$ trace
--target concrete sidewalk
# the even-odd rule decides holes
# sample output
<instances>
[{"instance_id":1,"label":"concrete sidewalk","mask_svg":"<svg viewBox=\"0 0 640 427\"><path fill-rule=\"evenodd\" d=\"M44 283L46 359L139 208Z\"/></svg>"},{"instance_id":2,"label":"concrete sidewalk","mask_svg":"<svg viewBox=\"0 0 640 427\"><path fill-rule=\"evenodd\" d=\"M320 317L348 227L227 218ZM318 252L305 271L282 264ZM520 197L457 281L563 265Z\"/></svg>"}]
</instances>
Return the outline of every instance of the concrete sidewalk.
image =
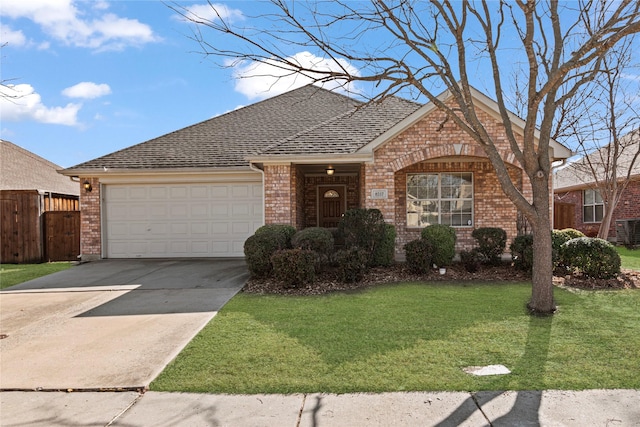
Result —
<instances>
[{"instance_id":1,"label":"concrete sidewalk","mask_svg":"<svg viewBox=\"0 0 640 427\"><path fill-rule=\"evenodd\" d=\"M640 390L587 390L583 391L547 391L458 393L430 392L366 394L250 395L220 395L148 392L144 394L132 392L115 393L7 392L0 393L0 426L115 426L126 427L159 426L233 426L237 427L272 426L284 427L329 426L477 426L640 426Z\"/></svg>"}]
</instances>

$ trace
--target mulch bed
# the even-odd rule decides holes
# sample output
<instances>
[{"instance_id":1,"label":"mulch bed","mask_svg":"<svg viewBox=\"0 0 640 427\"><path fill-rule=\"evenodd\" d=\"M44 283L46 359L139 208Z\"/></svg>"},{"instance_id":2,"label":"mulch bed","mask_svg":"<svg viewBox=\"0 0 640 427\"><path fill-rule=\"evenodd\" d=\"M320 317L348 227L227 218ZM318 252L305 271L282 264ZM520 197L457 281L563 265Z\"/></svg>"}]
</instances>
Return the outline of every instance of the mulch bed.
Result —
<instances>
[{"instance_id":1,"label":"mulch bed","mask_svg":"<svg viewBox=\"0 0 640 427\"><path fill-rule=\"evenodd\" d=\"M362 281L355 283L342 283L335 271L328 271L316 277L315 282L300 288L283 288L280 283L271 278L263 279L249 279L242 292L258 294L301 295L319 295L334 292L359 290L382 284L417 281L446 282L521 282L530 280L530 275L515 268L511 265L506 263L500 266L482 266L477 272L471 273L466 271L462 265L458 263L448 267L445 275L440 275L436 269L425 275L415 274L408 270L402 262L389 267L371 268ZM640 288L640 271L628 270L623 269L620 275L613 279L594 279L578 275L558 276L554 277L554 284L558 286L593 290L600 289L623 289Z\"/></svg>"}]
</instances>

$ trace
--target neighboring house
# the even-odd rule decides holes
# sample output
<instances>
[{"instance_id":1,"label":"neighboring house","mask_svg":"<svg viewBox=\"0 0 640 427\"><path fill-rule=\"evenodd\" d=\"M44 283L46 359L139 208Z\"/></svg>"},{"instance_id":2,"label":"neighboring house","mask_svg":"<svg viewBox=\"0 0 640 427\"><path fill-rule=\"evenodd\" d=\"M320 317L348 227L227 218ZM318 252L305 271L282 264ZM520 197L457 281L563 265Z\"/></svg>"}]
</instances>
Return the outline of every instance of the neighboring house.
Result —
<instances>
[{"instance_id":1,"label":"neighboring house","mask_svg":"<svg viewBox=\"0 0 640 427\"><path fill-rule=\"evenodd\" d=\"M557 171L555 175L554 202L554 228L575 228L590 236L596 236L599 230L604 211L603 201L597 189L593 173L588 170L587 160L583 158ZM640 219L640 157L632 168L630 181L615 209L608 235L609 240L616 241L616 221L627 219ZM623 136L622 142L626 147L618 161L618 169L617 174L620 180L626 176L633 157L640 149L640 129ZM605 176L604 168L599 159L606 147L589 155L595 168L596 174L601 177Z\"/></svg>"},{"instance_id":2,"label":"neighboring house","mask_svg":"<svg viewBox=\"0 0 640 427\"><path fill-rule=\"evenodd\" d=\"M46 260L76 259L79 254L79 223L76 225L75 236L68 235L69 230L61 230L55 221L45 224L43 217L45 212L76 211L75 216L78 221L80 184L58 173L61 167L30 152L8 141L0 140L0 214L1 218L0 233L0 262L7 263L39 262ZM72 246L65 241L78 239ZM69 222L63 218L58 221ZM61 232L63 237L58 237Z\"/></svg>"},{"instance_id":3,"label":"neighboring house","mask_svg":"<svg viewBox=\"0 0 640 427\"><path fill-rule=\"evenodd\" d=\"M439 222L457 227L459 249L472 245L471 231L478 227L503 227L511 240L516 235L517 209L502 192L493 168L482 148L430 103L422 105L392 96L379 103L365 104L345 96L313 86L306 86L68 169L62 173L92 184L92 192L82 192L82 258L175 257L220 257L243 256L243 244L256 228L266 223L287 223L299 229L312 226L335 227L345 210L358 207L378 208L397 231L396 250L401 254L404 243L419 237L422 226ZM493 136L504 144L499 149L513 179L526 196L532 193L509 147L495 102L474 90L480 115ZM550 154L553 159L565 159L571 151L553 141ZM523 121L513 116L514 130L522 131ZM445 91L440 98L447 101L449 95Z\"/></svg>"}]
</instances>

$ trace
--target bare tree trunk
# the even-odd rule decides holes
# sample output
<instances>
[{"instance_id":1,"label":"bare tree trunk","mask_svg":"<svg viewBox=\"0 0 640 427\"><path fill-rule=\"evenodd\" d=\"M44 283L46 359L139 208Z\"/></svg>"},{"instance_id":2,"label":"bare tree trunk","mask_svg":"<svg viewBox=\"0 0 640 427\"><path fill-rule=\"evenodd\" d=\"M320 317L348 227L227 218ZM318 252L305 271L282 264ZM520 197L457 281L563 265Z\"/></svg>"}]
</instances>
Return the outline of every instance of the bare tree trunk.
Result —
<instances>
[{"instance_id":1,"label":"bare tree trunk","mask_svg":"<svg viewBox=\"0 0 640 427\"><path fill-rule=\"evenodd\" d=\"M612 222L614 210L617 203L618 197L615 193L611 195L613 200L617 201L615 204L610 203L606 204L604 209L604 213L597 236L599 238L606 240L608 239L609 230Z\"/></svg>"},{"instance_id":2,"label":"bare tree trunk","mask_svg":"<svg viewBox=\"0 0 640 427\"><path fill-rule=\"evenodd\" d=\"M532 287L532 295L528 307L533 313L540 314L551 314L555 312L556 308L553 292L553 273L551 227L551 220L549 210L549 196L547 188L548 183L548 179L537 179L532 182L533 188L533 204L536 209L537 214L534 218L529 218L533 231L533 264Z\"/></svg>"}]
</instances>

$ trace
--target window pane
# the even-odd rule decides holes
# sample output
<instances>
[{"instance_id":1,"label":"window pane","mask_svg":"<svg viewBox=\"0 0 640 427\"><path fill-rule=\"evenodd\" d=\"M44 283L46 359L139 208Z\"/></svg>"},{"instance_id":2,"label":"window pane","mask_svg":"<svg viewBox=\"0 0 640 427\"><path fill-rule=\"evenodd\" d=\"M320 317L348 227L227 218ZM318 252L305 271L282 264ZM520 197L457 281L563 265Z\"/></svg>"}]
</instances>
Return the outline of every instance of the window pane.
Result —
<instances>
[{"instance_id":1,"label":"window pane","mask_svg":"<svg viewBox=\"0 0 640 427\"><path fill-rule=\"evenodd\" d=\"M604 203L601 195L599 191L595 190L594 191L595 199L595 203L600 204Z\"/></svg>"},{"instance_id":2,"label":"window pane","mask_svg":"<svg viewBox=\"0 0 640 427\"><path fill-rule=\"evenodd\" d=\"M589 189L584 191L584 205L592 205L594 202L594 191Z\"/></svg>"},{"instance_id":3,"label":"window pane","mask_svg":"<svg viewBox=\"0 0 640 427\"><path fill-rule=\"evenodd\" d=\"M418 198L418 187L412 186L410 187L408 187L407 193L409 198L411 199L415 199Z\"/></svg>"},{"instance_id":4,"label":"window pane","mask_svg":"<svg viewBox=\"0 0 640 427\"><path fill-rule=\"evenodd\" d=\"M591 206L585 206L583 209L583 218L584 222L594 222L593 213L593 207Z\"/></svg>"},{"instance_id":5,"label":"window pane","mask_svg":"<svg viewBox=\"0 0 640 427\"><path fill-rule=\"evenodd\" d=\"M468 172L462 173L422 174L407 175L407 227L424 227L431 224L440 223L455 226L472 226L473 200L473 174Z\"/></svg>"},{"instance_id":6,"label":"window pane","mask_svg":"<svg viewBox=\"0 0 640 427\"><path fill-rule=\"evenodd\" d=\"M603 218L603 214L604 206L600 204L595 206L595 219L593 219L597 222L601 222Z\"/></svg>"}]
</instances>

